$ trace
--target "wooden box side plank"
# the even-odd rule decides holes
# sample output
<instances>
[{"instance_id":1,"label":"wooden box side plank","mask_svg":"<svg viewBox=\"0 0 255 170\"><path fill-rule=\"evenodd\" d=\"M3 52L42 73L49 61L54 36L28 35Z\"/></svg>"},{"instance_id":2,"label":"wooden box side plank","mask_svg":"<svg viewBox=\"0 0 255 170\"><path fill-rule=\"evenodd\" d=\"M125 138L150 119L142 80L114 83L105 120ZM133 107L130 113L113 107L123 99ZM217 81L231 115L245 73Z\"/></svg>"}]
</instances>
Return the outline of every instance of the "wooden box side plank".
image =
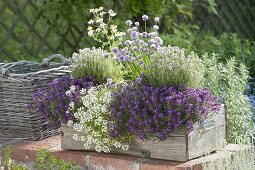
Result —
<instances>
[{"instance_id":1,"label":"wooden box side plank","mask_svg":"<svg viewBox=\"0 0 255 170\"><path fill-rule=\"evenodd\" d=\"M195 129L189 136L184 133L175 133L165 140L160 142L156 141L147 141L133 140L130 145L130 149L128 151L124 151L120 149L113 149L112 152L114 153L125 154L135 156L169 160L182 161L186 161L198 157L216 150L218 147L218 141L226 141L226 130L225 113L223 108L221 111L211 117L209 120L212 121L214 126L208 127L206 125L205 129L201 129L198 124L195 125ZM64 134L61 141L61 146L63 149L74 150L87 150L92 151L96 150L92 147L88 149L84 149L83 142L79 141L75 141L73 138L73 134L77 133L75 130L65 125L61 125L61 130Z\"/></svg>"},{"instance_id":2,"label":"wooden box side plank","mask_svg":"<svg viewBox=\"0 0 255 170\"><path fill-rule=\"evenodd\" d=\"M208 124L204 127L200 128L198 124L195 125L195 129L187 136L188 140L188 153L189 159L192 159L198 157L202 155L208 154L219 149L224 147L226 144L226 116L224 107L223 105L221 109L218 113L214 114L208 118L206 124Z\"/></svg>"},{"instance_id":3,"label":"wooden box side plank","mask_svg":"<svg viewBox=\"0 0 255 170\"><path fill-rule=\"evenodd\" d=\"M131 142L130 147L128 151L126 151L119 149L113 148L111 151L112 153L125 154L133 156L146 157L161 159L171 160L186 161L188 158L186 150L186 140L185 136L173 136L175 137L168 138L165 140L160 142L156 141L143 141L135 140ZM61 130L64 134L62 137L61 142L61 146L63 149L72 150L83 150L94 151L96 150L92 147L88 149L85 149L84 146L83 142L79 141L75 141L73 138L73 134L77 132L71 128L62 125Z\"/></svg>"}]
</instances>

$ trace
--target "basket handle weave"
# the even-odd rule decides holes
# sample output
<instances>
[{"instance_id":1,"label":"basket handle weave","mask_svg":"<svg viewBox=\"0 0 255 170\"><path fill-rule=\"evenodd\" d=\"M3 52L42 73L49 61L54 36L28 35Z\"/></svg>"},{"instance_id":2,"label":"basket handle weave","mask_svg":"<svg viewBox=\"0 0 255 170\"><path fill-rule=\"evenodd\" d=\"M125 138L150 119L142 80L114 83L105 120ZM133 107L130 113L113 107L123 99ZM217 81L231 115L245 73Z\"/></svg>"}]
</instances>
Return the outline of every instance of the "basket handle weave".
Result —
<instances>
[{"instance_id":1,"label":"basket handle weave","mask_svg":"<svg viewBox=\"0 0 255 170\"><path fill-rule=\"evenodd\" d=\"M50 62L55 59L57 58L61 60L64 65L68 65L69 62L68 61L65 57L60 54L54 54L50 56L51 57L45 58L42 60L42 66L47 67L48 67Z\"/></svg>"},{"instance_id":2,"label":"basket handle weave","mask_svg":"<svg viewBox=\"0 0 255 170\"><path fill-rule=\"evenodd\" d=\"M23 60L22 61L16 62L15 63L10 65L9 67L5 68L0 68L1 71L0 72L2 75L8 75L10 73L10 69L15 67L18 66L25 65L26 64L30 64L30 62Z\"/></svg>"}]
</instances>

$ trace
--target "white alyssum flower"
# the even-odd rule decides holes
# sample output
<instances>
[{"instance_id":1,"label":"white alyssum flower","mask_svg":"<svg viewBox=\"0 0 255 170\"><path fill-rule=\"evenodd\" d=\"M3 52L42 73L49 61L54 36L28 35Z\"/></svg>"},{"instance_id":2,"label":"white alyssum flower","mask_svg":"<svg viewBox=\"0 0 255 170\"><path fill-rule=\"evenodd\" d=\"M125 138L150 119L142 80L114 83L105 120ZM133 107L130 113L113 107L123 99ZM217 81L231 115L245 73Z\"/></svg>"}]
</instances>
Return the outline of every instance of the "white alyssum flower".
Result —
<instances>
[{"instance_id":1,"label":"white alyssum flower","mask_svg":"<svg viewBox=\"0 0 255 170\"><path fill-rule=\"evenodd\" d=\"M95 146L95 150L99 152L110 152L111 147L121 148L125 150L128 150L128 145L122 143L115 139L110 138L108 135L108 131L107 126L109 119L110 114L108 109L111 101L111 91L103 85L91 88L87 91L82 89L80 95L81 93L80 99L82 106L76 110L73 114L79 121L74 123L72 122L68 122L68 125L71 125L77 132L77 134L74 134L73 139L85 142L84 143L84 148L88 149ZM69 111L73 110L69 106ZM111 80L108 80L108 83L111 83Z\"/></svg>"}]
</instances>

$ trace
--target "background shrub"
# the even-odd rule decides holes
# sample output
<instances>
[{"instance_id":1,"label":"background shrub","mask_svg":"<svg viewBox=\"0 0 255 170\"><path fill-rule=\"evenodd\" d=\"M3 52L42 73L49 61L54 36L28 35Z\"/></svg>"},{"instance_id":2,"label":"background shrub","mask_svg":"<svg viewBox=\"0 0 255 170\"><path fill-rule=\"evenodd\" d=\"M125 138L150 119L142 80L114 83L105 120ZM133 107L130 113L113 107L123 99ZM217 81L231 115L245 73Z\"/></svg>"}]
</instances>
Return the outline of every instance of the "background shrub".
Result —
<instances>
[{"instance_id":1,"label":"background shrub","mask_svg":"<svg viewBox=\"0 0 255 170\"><path fill-rule=\"evenodd\" d=\"M214 54L210 55L206 54L202 56L205 66L205 77L204 86L209 88L214 94L221 97L222 101L227 107L228 129L228 142L234 143L239 142L243 143L248 142L253 131L253 127L251 106L247 96L244 93L248 79L248 72L245 66L241 63L240 68L234 58L229 59L226 64L217 61L218 57Z\"/></svg>"}]
</instances>

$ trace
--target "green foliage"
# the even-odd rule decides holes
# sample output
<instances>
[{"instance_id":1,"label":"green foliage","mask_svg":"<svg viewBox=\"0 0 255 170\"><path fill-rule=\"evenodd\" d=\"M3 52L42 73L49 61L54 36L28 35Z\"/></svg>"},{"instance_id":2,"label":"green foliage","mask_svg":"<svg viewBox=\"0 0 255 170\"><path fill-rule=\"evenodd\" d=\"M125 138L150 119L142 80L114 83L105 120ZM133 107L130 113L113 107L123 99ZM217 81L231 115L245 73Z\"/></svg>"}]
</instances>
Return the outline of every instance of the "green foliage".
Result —
<instances>
[{"instance_id":1,"label":"green foliage","mask_svg":"<svg viewBox=\"0 0 255 170\"><path fill-rule=\"evenodd\" d=\"M36 170L79 170L79 167L73 162L65 162L64 160L57 158L59 157L54 156L47 151L48 150L41 149L37 154L35 159L34 168ZM4 150L4 167L2 167L6 170L29 170L29 166L27 165L18 164L13 160L11 159L13 151L13 146L11 145L7 145Z\"/></svg>"},{"instance_id":2,"label":"green foliage","mask_svg":"<svg viewBox=\"0 0 255 170\"><path fill-rule=\"evenodd\" d=\"M248 98L244 93L249 76L246 67L242 64L239 66L234 58L227 60L226 64L217 61L218 57L214 54L211 55L205 54L202 56L204 63L206 69L204 77L205 79L204 86L209 87L212 92L216 95L221 97L223 102L227 106L228 129L228 142L235 143L247 143L253 131L253 127L251 107Z\"/></svg>"},{"instance_id":3,"label":"green foliage","mask_svg":"<svg viewBox=\"0 0 255 170\"><path fill-rule=\"evenodd\" d=\"M187 87L201 87L203 81L203 77L204 67L201 59L199 59L197 55L193 52L192 52L188 55L185 56L185 50L178 47L173 47L169 46L164 48L162 54L158 54L156 57L152 57L151 60L151 66L150 73L147 77L149 81L152 85L161 87L164 86L177 86L181 84Z\"/></svg>"},{"instance_id":4,"label":"green foliage","mask_svg":"<svg viewBox=\"0 0 255 170\"><path fill-rule=\"evenodd\" d=\"M47 151L47 150L42 149L37 153L35 161L34 168L40 170L52 170L56 169L61 170L79 170L79 167L73 162L65 162L64 160L57 158L59 157L54 156Z\"/></svg>"},{"instance_id":5,"label":"green foliage","mask_svg":"<svg viewBox=\"0 0 255 170\"><path fill-rule=\"evenodd\" d=\"M211 53L215 53L219 54L218 60L225 63L229 58L235 57L238 63L242 63L247 66L252 76L255 76L254 67L255 69L255 42L247 39L240 38L237 34L233 33L224 33L218 38L208 32L202 33L195 31L188 35L183 34L171 35L163 34L162 38L164 41L165 45L178 46L187 49L188 52L194 50L197 54Z\"/></svg>"},{"instance_id":6,"label":"green foliage","mask_svg":"<svg viewBox=\"0 0 255 170\"><path fill-rule=\"evenodd\" d=\"M237 60L238 61L245 64L249 69L254 69L255 67L255 41L250 41L247 39L242 39L236 34L228 34L224 33L226 34L221 35L220 39L221 45L220 43L219 47L222 47L218 49L220 55L224 55L225 57L222 59L225 60L231 57L231 56L235 56L235 57Z\"/></svg>"},{"instance_id":7,"label":"green foliage","mask_svg":"<svg viewBox=\"0 0 255 170\"><path fill-rule=\"evenodd\" d=\"M117 25L123 25L123 21L127 18L134 20L141 21L141 17L144 13L154 18L155 16L162 18L162 21L160 27L165 28L161 31L175 33L175 30L179 30L178 26L180 22L189 21L193 19L193 11L199 6L206 9L209 13L211 12L216 13L216 4L214 0L192 0L188 1L184 0L167 0L169 1L162 0L158 1L152 0L145 0L139 1L127 0L123 1L109 0L108 1L100 0L89 1L85 0L60 0L56 1L52 0L36 0L37 4L40 9L39 11L40 17L44 18L46 21L54 27L59 27L59 25L66 26L83 22L85 18L91 18L91 15L88 13L89 9L94 8L101 6L107 9L112 9L115 11L119 11L119 16L116 22Z\"/></svg>"},{"instance_id":8,"label":"green foliage","mask_svg":"<svg viewBox=\"0 0 255 170\"><path fill-rule=\"evenodd\" d=\"M14 161L11 159L13 150L13 146L11 145L7 145L4 150L4 169L7 170L29 170L29 168L25 165L19 165Z\"/></svg>"},{"instance_id":9,"label":"green foliage","mask_svg":"<svg viewBox=\"0 0 255 170\"><path fill-rule=\"evenodd\" d=\"M90 75L92 75L96 84L102 84L107 80L105 79L110 78L113 80L117 82L121 80L122 80L122 73L121 66L112 59L110 59L110 58L106 60L103 56L104 51L101 49L97 49L93 48L93 49L86 48L81 50L80 49L79 53L74 53L71 60L71 66L72 76L76 78L84 78Z\"/></svg>"},{"instance_id":10,"label":"green foliage","mask_svg":"<svg viewBox=\"0 0 255 170\"><path fill-rule=\"evenodd\" d=\"M240 38L237 34L233 33L226 33L222 34L219 38L217 38L212 35L208 33L204 36L203 40L200 40L198 44L197 45L197 49L200 49L201 53L207 52L211 53L216 52L220 56L219 60L225 62L232 57L235 57L238 62L241 63L245 64L249 69L254 69L250 71L254 71L255 65L255 41L253 41L246 39Z\"/></svg>"},{"instance_id":11,"label":"green foliage","mask_svg":"<svg viewBox=\"0 0 255 170\"><path fill-rule=\"evenodd\" d=\"M191 40L180 35L168 34L162 34L161 37L164 43L164 46L169 46L167 45L173 46L177 46L181 48L184 48L186 54L191 52L192 51L196 49L196 47ZM192 38L192 37L193 36L189 37Z\"/></svg>"}]
</instances>

